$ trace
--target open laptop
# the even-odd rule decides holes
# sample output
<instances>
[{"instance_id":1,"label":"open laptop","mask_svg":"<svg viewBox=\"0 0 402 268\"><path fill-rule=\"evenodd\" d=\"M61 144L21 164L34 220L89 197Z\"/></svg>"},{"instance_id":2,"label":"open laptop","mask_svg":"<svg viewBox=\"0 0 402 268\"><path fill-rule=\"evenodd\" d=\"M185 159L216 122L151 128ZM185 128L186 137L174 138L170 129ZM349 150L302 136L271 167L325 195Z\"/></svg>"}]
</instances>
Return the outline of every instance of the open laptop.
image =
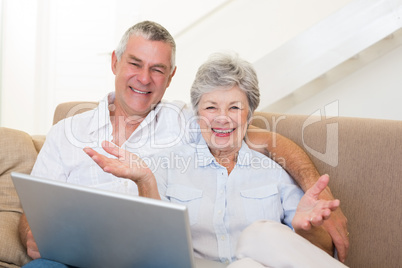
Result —
<instances>
[{"instance_id":1,"label":"open laptop","mask_svg":"<svg viewBox=\"0 0 402 268\"><path fill-rule=\"evenodd\" d=\"M53 260L66 264L79 267L162 267L187 268L192 267L203 268L226 267L220 263L193 258L193 253L187 208L184 206L158 200L122 194L81 186L40 178L13 172L11 176L38 247L42 258Z\"/></svg>"}]
</instances>

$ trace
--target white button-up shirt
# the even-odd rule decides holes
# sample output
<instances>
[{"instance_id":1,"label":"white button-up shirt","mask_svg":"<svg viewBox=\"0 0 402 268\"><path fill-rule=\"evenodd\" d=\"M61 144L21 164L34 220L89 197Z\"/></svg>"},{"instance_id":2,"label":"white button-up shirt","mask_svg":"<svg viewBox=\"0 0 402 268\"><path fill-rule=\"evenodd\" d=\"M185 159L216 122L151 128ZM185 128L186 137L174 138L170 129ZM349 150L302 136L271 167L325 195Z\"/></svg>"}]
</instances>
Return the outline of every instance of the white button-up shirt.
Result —
<instances>
[{"instance_id":1,"label":"white button-up shirt","mask_svg":"<svg viewBox=\"0 0 402 268\"><path fill-rule=\"evenodd\" d=\"M44 145L39 154L31 174L35 176L41 177L123 193L138 194L138 189L134 182L116 177L103 171L83 150L87 145L103 155L111 156L102 149L101 144L103 140L112 141L112 126L108 106L114 102L114 93L111 93L101 101L96 109L79 114L61 121L54 125L48 134ZM122 148L135 153L141 157L147 156L175 146L191 142L198 139L199 128L197 122L193 118L193 111L183 103L177 102L165 102L161 101L146 117L122 146Z\"/></svg>"},{"instance_id":2,"label":"white button-up shirt","mask_svg":"<svg viewBox=\"0 0 402 268\"><path fill-rule=\"evenodd\" d=\"M261 219L271 220L283 223L290 227L298 204L304 192L297 186L289 175L277 164L266 156L252 150L251 151L244 141L237 157L237 163L229 175L227 169L219 164L211 154L202 137L198 143L179 146L168 152L161 153L153 156L148 160L157 179L159 191L162 199L172 202L182 204L188 207L194 251L197 257L223 262L230 262L235 260L235 249L241 232L250 224Z\"/></svg>"}]
</instances>

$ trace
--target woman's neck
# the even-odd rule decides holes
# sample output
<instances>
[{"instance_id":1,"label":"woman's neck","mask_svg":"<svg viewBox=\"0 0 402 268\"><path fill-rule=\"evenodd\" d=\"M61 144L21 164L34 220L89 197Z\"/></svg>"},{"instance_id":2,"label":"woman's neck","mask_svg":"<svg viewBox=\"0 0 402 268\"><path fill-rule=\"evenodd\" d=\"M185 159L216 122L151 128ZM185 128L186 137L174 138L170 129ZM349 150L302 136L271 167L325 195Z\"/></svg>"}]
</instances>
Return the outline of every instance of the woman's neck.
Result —
<instances>
[{"instance_id":1,"label":"woman's neck","mask_svg":"<svg viewBox=\"0 0 402 268\"><path fill-rule=\"evenodd\" d=\"M210 148L211 153L219 164L227 168L228 173L229 175L236 165L238 153L240 149L241 148L235 148L231 150L227 151L216 149L212 149Z\"/></svg>"}]
</instances>

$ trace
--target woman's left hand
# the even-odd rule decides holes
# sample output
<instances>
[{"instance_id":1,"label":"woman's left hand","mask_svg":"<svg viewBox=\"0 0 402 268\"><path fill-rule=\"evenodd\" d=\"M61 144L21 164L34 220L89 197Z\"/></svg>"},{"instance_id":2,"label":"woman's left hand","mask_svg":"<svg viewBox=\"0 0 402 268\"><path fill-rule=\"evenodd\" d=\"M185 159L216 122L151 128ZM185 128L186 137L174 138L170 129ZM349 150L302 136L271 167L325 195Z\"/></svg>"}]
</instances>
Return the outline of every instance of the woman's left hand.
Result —
<instances>
[{"instance_id":1,"label":"woman's left hand","mask_svg":"<svg viewBox=\"0 0 402 268\"><path fill-rule=\"evenodd\" d=\"M336 199L334 200L326 200L318 199L319 194L327 187L329 180L329 175L322 175L318 180L305 194L301 199L299 203L294 217L292 221L292 226L296 231L300 230L309 231L314 226L321 226L324 222L324 221L330 217L332 211L336 210L340 206L340 201Z\"/></svg>"}]
</instances>

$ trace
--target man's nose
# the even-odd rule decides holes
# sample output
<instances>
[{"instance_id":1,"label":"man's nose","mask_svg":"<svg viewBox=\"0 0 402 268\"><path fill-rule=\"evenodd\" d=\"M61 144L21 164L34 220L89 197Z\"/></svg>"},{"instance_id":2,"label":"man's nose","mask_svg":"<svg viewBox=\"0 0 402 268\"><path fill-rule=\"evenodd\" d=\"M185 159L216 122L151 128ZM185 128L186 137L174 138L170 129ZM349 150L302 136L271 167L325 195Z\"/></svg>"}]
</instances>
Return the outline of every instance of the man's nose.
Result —
<instances>
[{"instance_id":1,"label":"man's nose","mask_svg":"<svg viewBox=\"0 0 402 268\"><path fill-rule=\"evenodd\" d=\"M149 84L151 80L151 76L149 75L151 75L149 70L145 68L141 69L137 75L137 80L143 84L144 85L145 85Z\"/></svg>"}]
</instances>

